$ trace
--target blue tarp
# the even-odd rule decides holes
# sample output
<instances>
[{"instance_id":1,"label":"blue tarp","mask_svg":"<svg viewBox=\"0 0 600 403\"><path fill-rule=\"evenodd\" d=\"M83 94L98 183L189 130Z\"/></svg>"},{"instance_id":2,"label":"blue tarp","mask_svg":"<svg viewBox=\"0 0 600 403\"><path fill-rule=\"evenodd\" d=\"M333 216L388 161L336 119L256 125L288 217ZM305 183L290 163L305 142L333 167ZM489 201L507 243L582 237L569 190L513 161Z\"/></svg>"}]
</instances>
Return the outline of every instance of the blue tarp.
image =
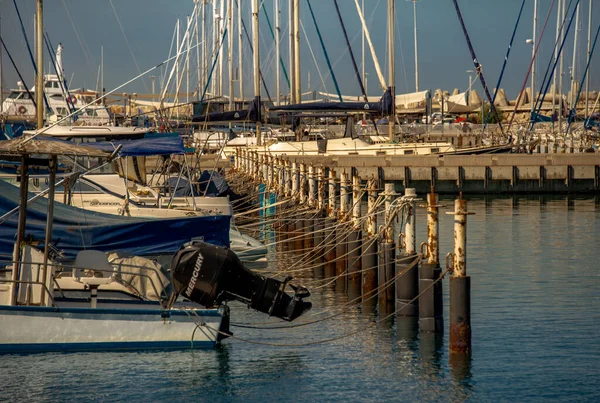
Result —
<instances>
[{"instance_id":1,"label":"blue tarp","mask_svg":"<svg viewBox=\"0 0 600 403\"><path fill-rule=\"evenodd\" d=\"M182 137L168 136L164 137L154 137L135 140L119 140L103 142L87 143L85 145L109 152L113 152L119 145L123 145L118 155L123 157L134 156L168 155L177 154L184 154L185 152Z\"/></svg>"},{"instance_id":2,"label":"blue tarp","mask_svg":"<svg viewBox=\"0 0 600 403\"><path fill-rule=\"evenodd\" d=\"M228 184L224 177L217 171L211 170L206 170L202 172L199 180L200 188L200 192L209 196L219 196L226 195L229 190Z\"/></svg>"},{"instance_id":3,"label":"blue tarp","mask_svg":"<svg viewBox=\"0 0 600 403\"><path fill-rule=\"evenodd\" d=\"M73 259L79 250L88 249L100 250L104 252L119 251L139 256L175 253L183 243L189 242L193 238L201 237L204 241L221 246L229 246L230 216L203 216L168 219L134 218L92 212L59 203L55 203L52 239L54 245L64 252L66 258ZM43 243L45 236L45 231L47 208L47 199L41 198L33 202L29 202L25 235ZM11 255L16 238L18 213L0 225L0 254ZM19 205L19 188L0 180L0 216L6 213ZM34 196L30 193L29 198Z\"/></svg>"}]
</instances>

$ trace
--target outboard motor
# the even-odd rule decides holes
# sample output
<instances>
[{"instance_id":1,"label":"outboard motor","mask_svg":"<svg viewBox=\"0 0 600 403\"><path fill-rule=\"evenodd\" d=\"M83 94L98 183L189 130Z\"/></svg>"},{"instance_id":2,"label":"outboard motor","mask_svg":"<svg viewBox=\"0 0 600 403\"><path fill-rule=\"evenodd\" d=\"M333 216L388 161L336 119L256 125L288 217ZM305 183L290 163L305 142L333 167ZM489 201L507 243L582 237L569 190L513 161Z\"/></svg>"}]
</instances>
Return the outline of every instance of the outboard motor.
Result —
<instances>
[{"instance_id":1,"label":"outboard motor","mask_svg":"<svg viewBox=\"0 0 600 403\"><path fill-rule=\"evenodd\" d=\"M171 276L175 292L197 303L209 307L219 304L224 301L235 300L245 303L250 307L259 311L288 321L292 321L311 308L312 304L302 300L311 294L304 286L289 286L295 291L293 295L286 293L285 289L292 277L288 277L282 282L271 278L267 278L252 272L243 265L235 253L229 249L198 241L194 241L183 246L174 256L171 263Z\"/></svg>"}]
</instances>

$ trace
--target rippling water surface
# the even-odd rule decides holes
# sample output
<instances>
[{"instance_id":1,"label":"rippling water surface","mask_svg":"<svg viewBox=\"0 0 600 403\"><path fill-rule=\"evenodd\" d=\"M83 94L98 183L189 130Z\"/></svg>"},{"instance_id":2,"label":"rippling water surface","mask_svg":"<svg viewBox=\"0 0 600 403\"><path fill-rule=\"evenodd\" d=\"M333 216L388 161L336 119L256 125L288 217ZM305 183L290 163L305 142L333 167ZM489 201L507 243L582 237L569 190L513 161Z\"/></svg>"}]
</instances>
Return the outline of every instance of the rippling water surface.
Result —
<instances>
[{"instance_id":1,"label":"rippling water surface","mask_svg":"<svg viewBox=\"0 0 600 403\"><path fill-rule=\"evenodd\" d=\"M421 334L405 321L383 320L376 312L361 306L351 306L341 315L312 325L276 330L232 328L238 338L269 344L286 345L277 347L230 339L214 350L204 351L6 355L0 357L0 401L158 401L312 401L439 401L526 401L531 400L600 401L600 200L596 198L492 198L469 200L469 209L477 214L468 218L468 273L472 278L472 306L473 354L470 362L448 362L448 282L444 281L446 330L443 336ZM344 293L329 287L317 288L320 283L309 276L303 279L312 289L313 310L307 315L311 318L329 316L348 300ZM452 216L440 213L440 256L452 250ZM232 320L239 323L263 323L266 316L251 312L241 305L233 305ZM425 240L424 212L418 211L418 241ZM351 334L331 342L300 347L293 346ZM289 267L295 259L291 253L285 262L276 262L281 267ZM441 211L449 211L454 205L448 199Z\"/></svg>"}]
</instances>

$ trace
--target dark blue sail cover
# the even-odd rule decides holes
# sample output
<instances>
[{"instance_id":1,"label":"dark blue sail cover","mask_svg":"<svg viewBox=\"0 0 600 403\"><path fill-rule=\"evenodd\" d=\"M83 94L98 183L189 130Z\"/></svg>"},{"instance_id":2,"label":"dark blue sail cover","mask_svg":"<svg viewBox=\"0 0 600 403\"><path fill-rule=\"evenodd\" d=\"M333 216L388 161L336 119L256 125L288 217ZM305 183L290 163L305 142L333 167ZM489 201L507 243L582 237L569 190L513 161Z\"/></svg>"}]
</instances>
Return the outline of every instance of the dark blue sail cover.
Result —
<instances>
[{"instance_id":1,"label":"dark blue sail cover","mask_svg":"<svg viewBox=\"0 0 600 403\"><path fill-rule=\"evenodd\" d=\"M215 112L202 115L196 115L192 117L192 122L204 123L221 122L243 121L254 122L261 122L261 103L259 95L253 99L247 110L243 110L222 112Z\"/></svg>"},{"instance_id":2,"label":"dark blue sail cover","mask_svg":"<svg viewBox=\"0 0 600 403\"><path fill-rule=\"evenodd\" d=\"M100 142L95 142L85 143L85 145L109 152L113 152L119 145L123 145L118 155L122 157L137 156L144 156L181 154L185 154L185 150L183 140L180 136L172 136L168 135L166 136L151 136L153 137L134 140L119 140Z\"/></svg>"},{"instance_id":3,"label":"dark blue sail cover","mask_svg":"<svg viewBox=\"0 0 600 403\"><path fill-rule=\"evenodd\" d=\"M285 112L308 111L352 111L385 115L389 115L392 113L393 99L390 88L389 87L378 102L317 102L271 107L269 111Z\"/></svg>"},{"instance_id":4,"label":"dark blue sail cover","mask_svg":"<svg viewBox=\"0 0 600 403\"><path fill-rule=\"evenodd\" d=\"M182 218L167 219L135 218L92 212L56 202L54 212L52 242L58 249L63 251L66 259L73 259L80 250L87 249L100 250L104 252L119 251L138 256L175 253L182 245L194 238L199 238L206 242L221 246L229 247L230 216L194 216ZM42 245L45 238L45 232L47 209L47 199L41 198L28 204L27 221L25 237L37 239ZM18 213L0 224L0 255L12 255L17 230ZM0 215L3 215L19 205L19 188L0 180ZM28 198L34 197L30 192Z\"/></svg>"}]
</instances>

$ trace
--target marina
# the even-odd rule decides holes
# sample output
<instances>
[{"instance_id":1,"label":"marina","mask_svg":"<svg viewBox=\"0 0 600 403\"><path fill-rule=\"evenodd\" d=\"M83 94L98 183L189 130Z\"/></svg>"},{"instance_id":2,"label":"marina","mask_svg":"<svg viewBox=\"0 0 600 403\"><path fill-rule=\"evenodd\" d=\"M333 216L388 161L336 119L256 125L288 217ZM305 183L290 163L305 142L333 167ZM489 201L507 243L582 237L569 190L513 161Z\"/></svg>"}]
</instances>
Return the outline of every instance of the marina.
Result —
<instances>
[{"instance_id":1,"label":"marina","mask_svg":"<svg viewBox=\"0 0 600 403\"><path fill-rule=\"evenodd\" d=\"M94 16L81 25L81 3L0 0L0 360L0 401L96 400L310 401L600 401L599 331L600 275L595 259L600 240L600 116L597 71L598 9L592 0L514 0L511 4L419 1L197 0L168 5L152 0L133 10L133 3L88 4L85 12ZM445 90L465 67L469 86ZM407 31L412 41L414 68L405 64ZM6 62L14 87L5 86ZM89 32L102 20L102 34ZM100 64L90 49L98 46Z\"/></svg>"}]
</instances>

